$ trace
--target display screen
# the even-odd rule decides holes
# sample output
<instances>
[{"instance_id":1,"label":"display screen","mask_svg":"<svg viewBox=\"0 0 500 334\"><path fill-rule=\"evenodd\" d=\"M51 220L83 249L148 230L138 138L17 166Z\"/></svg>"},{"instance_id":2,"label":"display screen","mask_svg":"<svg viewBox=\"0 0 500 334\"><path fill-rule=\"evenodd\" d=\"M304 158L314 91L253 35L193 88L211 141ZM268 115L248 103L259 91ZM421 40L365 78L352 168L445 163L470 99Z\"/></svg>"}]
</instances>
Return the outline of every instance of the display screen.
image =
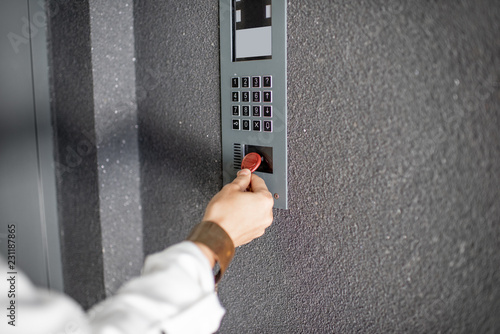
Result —
<instances>
[{"instance_id":1,"label":"display screen","mask_svg":"<svg viewBox=\"0 0 500 334\"><path fill-rule=\"evenodd\" d=\"M272 0L232 0L233 14L233 27L232 31L233 45L233 61L244 61L266 59L272 59Z\"/></svg>"}]
</instances>

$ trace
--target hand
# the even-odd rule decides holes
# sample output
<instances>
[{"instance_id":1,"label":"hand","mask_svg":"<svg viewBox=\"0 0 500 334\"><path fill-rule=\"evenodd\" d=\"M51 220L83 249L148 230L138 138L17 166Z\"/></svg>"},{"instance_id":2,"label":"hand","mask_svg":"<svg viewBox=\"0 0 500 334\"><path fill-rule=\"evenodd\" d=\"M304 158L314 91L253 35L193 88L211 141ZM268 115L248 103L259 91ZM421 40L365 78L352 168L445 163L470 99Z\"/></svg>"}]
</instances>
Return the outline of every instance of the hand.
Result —
<instances>
[{"instance_id":1,"label":"hand","mask_svg":"<svg viewBox=\"0 0 500 334\"><path fill-rule=\"evenodd\" d=\"M235 247L245 244L263 235L266 228L270 226L273 220L273 214L272 209L274 202L272 195L269 191L263 179L256 175L251 173L247 168L238 172L236 179L231 183L223 187L221 191L213 197L206 209L203 221L210 221L220 225L226 231L233 241Z\"/></svg>"}]
</instances>

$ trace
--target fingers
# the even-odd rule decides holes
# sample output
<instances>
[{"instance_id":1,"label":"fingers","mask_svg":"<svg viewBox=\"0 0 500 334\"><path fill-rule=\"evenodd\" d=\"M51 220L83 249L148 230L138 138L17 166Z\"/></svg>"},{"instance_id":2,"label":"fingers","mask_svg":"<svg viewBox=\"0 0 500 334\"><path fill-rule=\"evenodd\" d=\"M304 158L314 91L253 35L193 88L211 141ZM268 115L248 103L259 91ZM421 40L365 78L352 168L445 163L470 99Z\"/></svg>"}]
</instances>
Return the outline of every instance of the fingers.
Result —
<instances>
[{"instance_id":1,"label":"fingers","mask_svg":"<svg viewBox=\"0 0 500 334\"><path fill-rule=\"evenodd\" d=\"M239 171L236 178L233 180L232 184L233 184L237 185L240 189L240 191L245 191L249 185L251 180L251 174L250 170L246 169L242 169L244 170Z\"/></svg>"},{"instance_id":2,"label":"fingers","mask_svg":"<svg viewBox=\"0 0 500 334\"><path fill-rule=\"evenodd\" d=\"M251 180L251 186L252 190L255 194L255 192L269 193L269 195L271 195L266 185L264 180L260 177L254 174L253 173Z\"/></svg>"}]
</instances>

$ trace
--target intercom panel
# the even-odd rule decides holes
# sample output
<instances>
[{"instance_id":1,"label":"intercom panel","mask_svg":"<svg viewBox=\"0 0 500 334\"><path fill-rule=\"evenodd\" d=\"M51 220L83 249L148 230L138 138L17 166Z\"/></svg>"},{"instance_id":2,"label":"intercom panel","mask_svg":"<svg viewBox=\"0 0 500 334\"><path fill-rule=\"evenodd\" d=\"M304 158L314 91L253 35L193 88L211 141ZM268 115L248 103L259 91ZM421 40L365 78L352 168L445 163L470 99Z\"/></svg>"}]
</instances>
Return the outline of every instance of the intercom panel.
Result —
<instances>
[{"instance_id":1,"label":"intercom panel","mask_svg":"<svg viewBox=\"0 0 500 334\"><path fill-rule=\"evenodd\" d=\"M287 209L287 118L286 35L286 10L287 2L283 0L220 0L220 35L221 103L223 169L224 184L232 181L241 167L242 158L247 154L254 152L261 156L262 162L255 173L264 179L275 199L275 208Z\"/></svg>"}]
</instances>

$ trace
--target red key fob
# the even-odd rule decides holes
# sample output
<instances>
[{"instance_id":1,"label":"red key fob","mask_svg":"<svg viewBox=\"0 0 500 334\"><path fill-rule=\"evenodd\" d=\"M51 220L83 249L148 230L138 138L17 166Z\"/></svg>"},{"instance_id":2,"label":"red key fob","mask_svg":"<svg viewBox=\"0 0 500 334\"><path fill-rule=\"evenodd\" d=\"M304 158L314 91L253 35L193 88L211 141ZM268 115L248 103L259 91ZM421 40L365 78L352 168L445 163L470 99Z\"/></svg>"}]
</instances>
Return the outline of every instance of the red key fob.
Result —
<instances>
[{"instance_id":1,"label":"red key fob","mask_svg":"<svg viewBox=\"0 0 500 334\"><path fill-rule=\"evenodd\" d=\"M259 168L260 165L262 161L262 156L257 153L253 152L248 154L242 159L241 169L249 169L252 173Z\"/></svg>"}]
</instances>

